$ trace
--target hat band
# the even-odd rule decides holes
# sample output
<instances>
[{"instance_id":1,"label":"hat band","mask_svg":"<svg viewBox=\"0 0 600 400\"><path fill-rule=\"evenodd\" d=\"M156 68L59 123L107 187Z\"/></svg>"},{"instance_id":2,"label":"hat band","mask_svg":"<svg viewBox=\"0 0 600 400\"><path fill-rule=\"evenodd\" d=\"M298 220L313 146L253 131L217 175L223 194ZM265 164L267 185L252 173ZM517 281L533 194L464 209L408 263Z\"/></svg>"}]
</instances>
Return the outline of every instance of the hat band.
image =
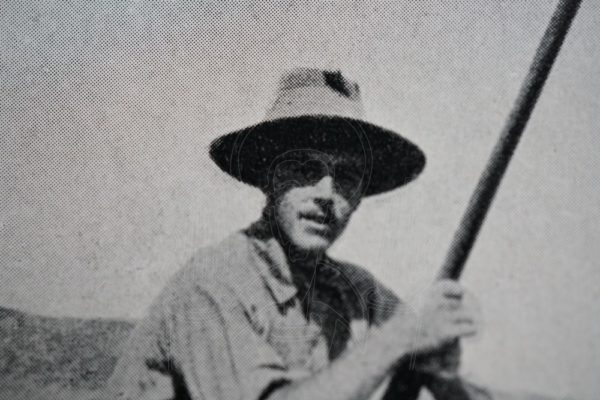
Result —
<instances>
[{"instance_id":1,"label":"hat band","mask_svg":"<svg viewBox=\"0 0 600 400\"><path fill-rule=\"evenodd\" d=\"M282 90L270 109L266 113L265 120L272 120L284 118L290 118L308 115L317 115L332 116L355 119L363 119L364 111L360 102L346 97L329 89L321 87L305 87Z\"/></svg>"}]
</instances>

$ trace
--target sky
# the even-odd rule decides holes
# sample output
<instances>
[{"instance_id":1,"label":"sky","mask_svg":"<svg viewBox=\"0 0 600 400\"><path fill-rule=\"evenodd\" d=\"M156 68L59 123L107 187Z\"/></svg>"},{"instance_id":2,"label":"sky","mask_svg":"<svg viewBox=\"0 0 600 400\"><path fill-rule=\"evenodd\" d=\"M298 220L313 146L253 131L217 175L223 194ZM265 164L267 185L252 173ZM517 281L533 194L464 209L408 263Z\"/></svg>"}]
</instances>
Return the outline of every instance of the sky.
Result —
<instances>
[{"instance_id":1,"label":"sky","mask_svg":"<svg viewBox=\"0 0 600 400\"><path fill-rule=\"evenodd\" d=\"M272 99L278 78L285 69L300 66L340 69L360 83L369 120L399 132L422 146L429 161L421 178L402 189L365 200L331 254L367 267L403 298L416 299L435 277L474 186L501 129L557 0L469 1L398 1L142 2L3 2L0 18L0 305L46 315L139 318L167 279L198 248L220 240L258 218L263 202L261 193L226 176L208 158L207 147L217 136L261 120ZM463 373L490 386L591 399L600 391L597 373L600 368L600 267L600 190L598 186L600 107L600 4L592 0L584 1L539 101L467 265L462 282L480 302L485 324L481 335L465 343Z\"/></svg>"}]
</instances>

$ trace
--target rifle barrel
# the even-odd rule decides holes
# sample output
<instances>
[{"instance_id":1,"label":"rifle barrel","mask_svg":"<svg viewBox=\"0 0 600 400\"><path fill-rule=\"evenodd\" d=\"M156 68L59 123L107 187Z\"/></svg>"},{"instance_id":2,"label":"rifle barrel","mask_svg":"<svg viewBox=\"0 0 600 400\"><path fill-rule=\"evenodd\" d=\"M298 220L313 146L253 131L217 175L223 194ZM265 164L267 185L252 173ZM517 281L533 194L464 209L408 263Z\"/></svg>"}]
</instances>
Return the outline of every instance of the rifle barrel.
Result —
<instances>
[{"instance_id":1,"label":"rifle barrel","mask_svg":"<svg viewBox=\"0 0 600 400\"><path fill-rule=\"evenodd\" d=\"M438 275L438 279L453 279L458 280L498 188L541 92L566 35L580 5L581 0L560 0L534 56L532 64L520 90L512 110L480 178L456 232L444 263Z\"/></svg>"}]
</instances>

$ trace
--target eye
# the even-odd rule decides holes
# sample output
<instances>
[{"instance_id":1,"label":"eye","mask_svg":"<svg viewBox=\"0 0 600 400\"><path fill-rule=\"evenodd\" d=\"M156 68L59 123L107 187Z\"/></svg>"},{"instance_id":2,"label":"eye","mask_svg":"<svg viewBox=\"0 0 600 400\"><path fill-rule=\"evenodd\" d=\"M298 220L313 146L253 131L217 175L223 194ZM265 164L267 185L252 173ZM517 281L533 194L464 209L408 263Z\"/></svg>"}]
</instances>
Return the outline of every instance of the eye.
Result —
<instances>
[{"instance_id":1,"label":"eye","mask_svg":"<svg viewBox=\"0 0 600 400\"><path fill-rule=\"evenodd\" d=\"M312 184L316 183L320 180L326 175L333 174L329 167L323 162L318 160L309 160L301 163L301 167L300 176L303 176L304 183L308 184Z\"/></svg>"},{"instance_id":2,"label":"eye","mask_svg":"<svg viewBox=\"0 0 600 400\"><path fill-rule=\"evenodd\" d=\"M326 175L331 173L327 164L319 160L287 160L278 164L275 168L273 177L275 187L285 187L311 185L316 183Z\"/></svg>"},{"instance_id":3,"label":"eye","mask_svg":"<svg viewBox=\"0 0 600 400\"><path fill-rule=\"evenodd\" d=\"M336 186L339 192L346 197L351 196L357 195L360 190L361 185L363 177L362 171L355 167L346 164L342 165L336 166L336 169L334 178Z\"/></svg>"}]
</instances>

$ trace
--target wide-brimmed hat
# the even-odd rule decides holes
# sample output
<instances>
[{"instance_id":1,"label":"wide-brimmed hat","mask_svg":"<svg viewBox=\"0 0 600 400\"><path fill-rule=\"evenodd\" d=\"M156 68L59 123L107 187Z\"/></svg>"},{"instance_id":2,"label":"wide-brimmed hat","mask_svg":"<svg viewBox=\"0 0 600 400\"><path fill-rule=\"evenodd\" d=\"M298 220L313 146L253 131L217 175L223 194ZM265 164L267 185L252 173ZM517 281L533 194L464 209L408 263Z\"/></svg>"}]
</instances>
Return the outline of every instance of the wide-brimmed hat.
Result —
<instances>
[{"instance_id":1,"label":"wide-brimmed hat","mask_svg":"<svg viewBox=\"0 0 600 400\"><path fill-rule=\"evenodd\" d=\"M351 155L364 160L363 195L368 196L388 191L406 184L419 175L425 164L425 156L419 148L407 139L392 131L365 121L359 86L343 76L340 72L306 68L298 68L287 72L281 79L274 103L267 113L263 121L220 137L211 143L210 156L222 170L241 181L265 190L269 186L268 176L274 162L285 154L302 150L315 150L331 154Z\"/></svg>"}]
</instances>

